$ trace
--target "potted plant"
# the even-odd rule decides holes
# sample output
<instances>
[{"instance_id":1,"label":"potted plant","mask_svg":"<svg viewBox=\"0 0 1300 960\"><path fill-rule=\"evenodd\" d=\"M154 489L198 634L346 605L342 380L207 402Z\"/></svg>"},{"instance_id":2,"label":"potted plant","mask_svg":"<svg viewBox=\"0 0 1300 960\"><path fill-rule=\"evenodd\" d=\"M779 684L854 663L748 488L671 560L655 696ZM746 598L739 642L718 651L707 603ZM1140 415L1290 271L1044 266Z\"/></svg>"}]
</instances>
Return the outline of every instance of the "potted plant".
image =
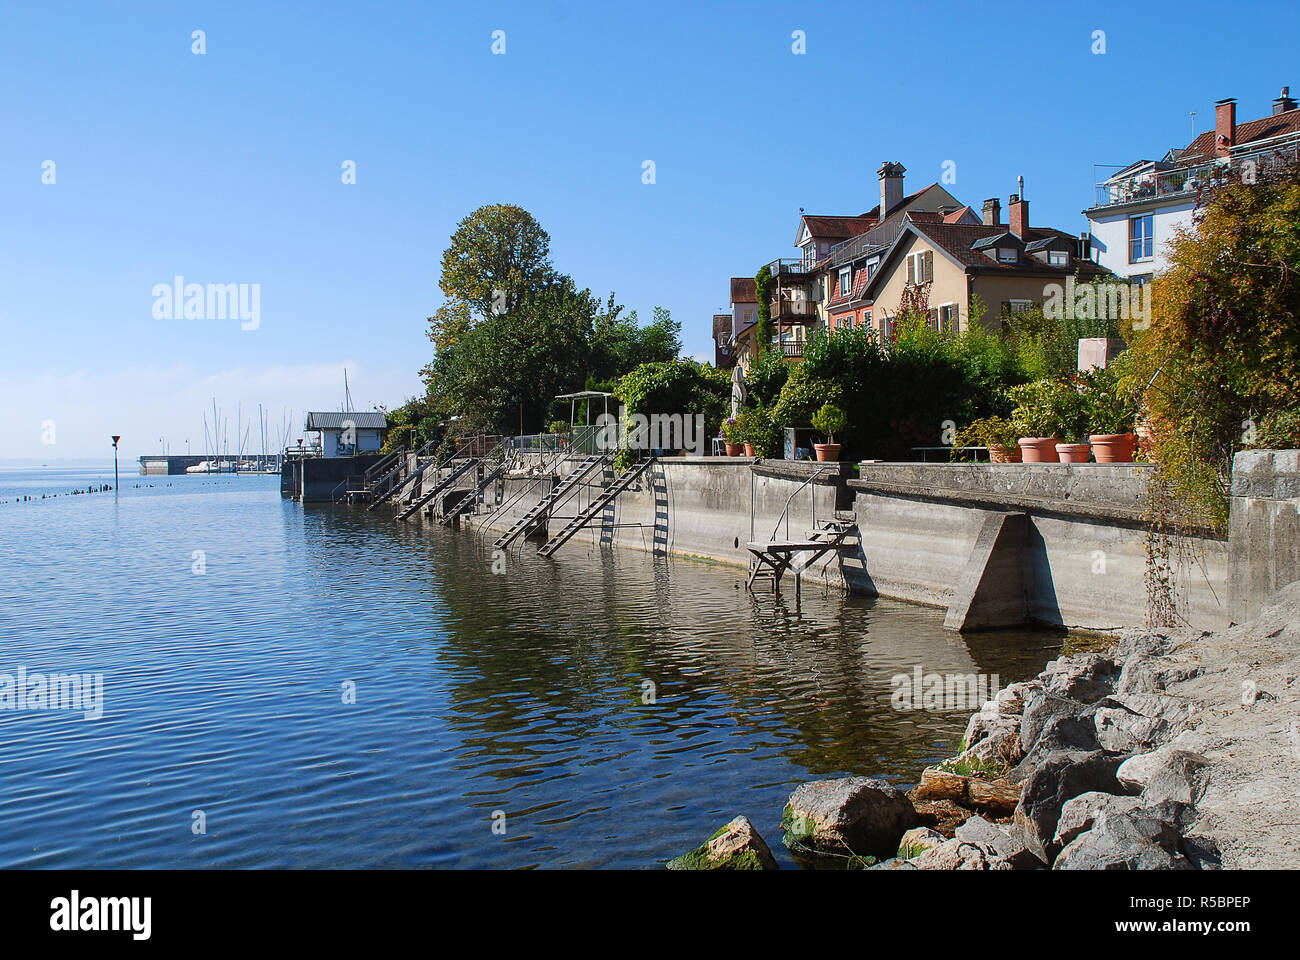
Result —
<instances>
[{"instance_id":1,"label":"potted plant","mask_svg":"<svg viewBox=\"0 0 1300 960\"><path fill-rule=\"evenodd\" d=\"M998 416L991 416L973 422L957 434L954 444L954 455L957 448L969 446L983 446L988 449L991 463L1003 464L1021 462L1021 452L1018 444L1021 428L1014 421Z\"/></svg>"},{"instance_id":2,"label":"potted plant","mask_svg":"<svg viewBox=\"0 0 1300 960\"><path fill-rule=\"evenodd\" d=\"M1086 401L1079 383L1062 381L1060 385L1061 389L1053 394L1053 405L1063 440L1055 445L1060 463L1087 463L1092 448L1088 440L1088 415Z\"/></svg>"},{"instance_id":3,"label":"potted plant","mask_svg":"<svg viewBox=\"0 0 1300 960\"><path fill-rule=\"evenodd\" d=\"M1011 387L1008 393L1015 405L1011 419L1024 433L1017 440L1024 463L1038 463L1059 462L1056 446L1061 440L1058 412L1060 404L1058 396L1065 385L1057 381L1045 379Z\"/></svg>"},{"instance_id":4,"label":"potted plant","mask_svg":"<svg viewBox=\"0 0 1300 960\"><path fill-rule=\"evenodd\" d=\"M812 418L813 427L828 437L828 443L814 443L817 460L821 462L833 462L838 461L841 445L835 441L835 434L843 432L847 426L847 417L839 407L829 403L822 406Z\"/></svg>"},{"instance_id":5,"label":"potted plant","mask_svg":"<svg viewBox=\"0 0 1300 960\"><path fill-rule=\"evenodd\" d=\"M761 405L742 411L742 420L744 429L746 456L769 457L775 444L773 422L770 413Z\"/></svg>"},{"instance_id":6,"label":"potted plant","mask_svg":"<svg viewBox=\"0 0 1300 960\"><path fill-rule=\"evenodd\" d=\"M737 417L728 417L723 421L722 430L727 456L734 457L742 455L744 439L743 434L743 426Z\"/></svg>"},{"instance_id":7,"label":"potted plant","mask_svg":"<svg viewBox=\"0 0 1300 960\"><path fill-rule=\"evenodd\" d=\"M1114 368L1096 368L1079 376L1083 384L1086 410L1093 452L1097 463L1127 463L1133 461L1138 439L1134 429L1138 414L1138 402L1124 387L1119 374Z\"/></svg>"}]
</instances>

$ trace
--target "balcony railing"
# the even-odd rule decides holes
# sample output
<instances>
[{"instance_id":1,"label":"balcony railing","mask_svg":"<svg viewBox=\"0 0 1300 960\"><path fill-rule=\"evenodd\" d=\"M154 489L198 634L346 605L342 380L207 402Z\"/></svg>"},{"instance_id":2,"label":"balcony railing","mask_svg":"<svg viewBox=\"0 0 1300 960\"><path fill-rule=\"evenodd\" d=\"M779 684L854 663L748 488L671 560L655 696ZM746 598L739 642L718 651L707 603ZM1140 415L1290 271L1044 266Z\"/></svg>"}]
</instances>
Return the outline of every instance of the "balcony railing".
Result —
<instances>
[{"instance_id":1,"label":"balcony railing","mask_svg":"<svg viewBox=\"0 0 1300 960\"><path fill-rule=\"evenodd\" d=\"M779 341L774 338L771 344L773 348L779 348L784 357L796 357L801 358L803 354L804 341Z\"/></svg>"},{"instance_id":2,"label":"balcony railing","mask_svg":"<svg viewBox=\"0 0 1300 960\"><path fill-rule=\"evenodd\" d=\"M801 322L807 322L816 320L817 316L816 302L808 299L794 299L780 297L772 299L770 314L774 320Z\"/></svg>"},{"instance_id":3,"label":"balcony railing","mask_svg":"<svg viewBox=\"0 0 1300 960\"><path fill-rule=\"evenodd\" d=\"M1176 167L1151 162L1122 177L1115 175L1095 184L1097 208L1162 198L1183 197L1194 200L1203 188L1219 186L1238 181L1251 182L1271 169L1300 160L1300 145L1290 144L1269 149L1235 155L1225 160Z\"/></svg>"},{"instance_id":4,"label":"balcony railing","mask_svg":"<svg viewBox=\"0 0 1300 960\"><path fill-rule=\"evenodd\" d=\"M777 259L768 265L769 272L774 278L784 274L805 274L811 271L815 265L813 261L807 261L795 258L796 259Z\"/></svg>"}]
</instances>

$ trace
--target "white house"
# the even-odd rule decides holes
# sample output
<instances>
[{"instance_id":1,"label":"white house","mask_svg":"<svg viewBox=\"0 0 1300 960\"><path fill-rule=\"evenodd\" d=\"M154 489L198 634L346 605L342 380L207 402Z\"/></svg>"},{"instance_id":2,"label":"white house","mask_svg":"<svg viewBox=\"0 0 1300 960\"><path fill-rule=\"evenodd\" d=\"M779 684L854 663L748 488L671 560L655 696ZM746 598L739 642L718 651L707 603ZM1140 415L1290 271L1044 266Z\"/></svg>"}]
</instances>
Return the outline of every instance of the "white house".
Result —
<instances>
[{"instance_id":1,"label":"white house","mask_svg":"<svg viewBox=\"0 0 1300 960\"><path fill-rule=\"evenodd\" d=\"M1167 268L1168 244L1181 226L1190 229L1205 188L1232 178L1250 180L1269 164L1294 159L1300 146L1300 111L1284 86L1269 116L1237 125L1235 100L1229 98L1215 103L1215 130L1202 133L1186 148L1169 150L1160 161L1138 160L1098 181L1094 205L1083 212L1089 221L1092 258L1119 276L1143 282Z\"/></svg>"},{"instance_id":2,"label":"white house","mask_svg":"<svg viewBox=\"0 0 1300 960\"><path fill-rule=\"evenodd\" d=\"M381 412L329 411L329 412L308 412L305 431L319 433L319 442L315 446L320 456L327 458L338 458L378 452L382 447L387 429L386 417Z\"/></svg>"}]
</instances>

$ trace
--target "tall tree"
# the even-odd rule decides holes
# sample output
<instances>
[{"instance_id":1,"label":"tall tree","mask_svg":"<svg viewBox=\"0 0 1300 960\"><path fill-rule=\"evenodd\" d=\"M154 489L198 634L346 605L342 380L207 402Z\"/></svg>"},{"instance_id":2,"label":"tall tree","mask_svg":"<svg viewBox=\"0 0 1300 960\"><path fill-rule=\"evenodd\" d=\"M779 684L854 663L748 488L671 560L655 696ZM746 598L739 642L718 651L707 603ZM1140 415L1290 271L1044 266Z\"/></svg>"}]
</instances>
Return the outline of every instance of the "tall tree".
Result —
<instances>
[{"instance_id":1,"label":"tall tree","mask_svg":"<svg viewBox=\"0 0 1300 960\"><path fill-rule=\"evenodd\" d=\"M529 212L515 205L493 204L478 208L460 222L442 259L441 291L451 300L464 301L480 318L510 312L527 294L555 280L549 256L549 235Z\"/></svg>"}]
</instances>

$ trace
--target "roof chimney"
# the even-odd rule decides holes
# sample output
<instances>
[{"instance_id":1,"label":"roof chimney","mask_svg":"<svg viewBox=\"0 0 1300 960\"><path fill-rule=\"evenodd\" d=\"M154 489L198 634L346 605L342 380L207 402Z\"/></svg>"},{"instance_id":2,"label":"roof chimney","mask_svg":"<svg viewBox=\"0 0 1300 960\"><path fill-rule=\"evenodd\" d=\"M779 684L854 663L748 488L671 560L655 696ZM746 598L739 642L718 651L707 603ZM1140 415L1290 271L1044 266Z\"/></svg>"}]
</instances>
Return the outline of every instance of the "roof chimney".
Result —
<instances>
[{"instance_id":1,"label":"roof chimney","mask_svg":"<svg viewBox=\"0 0 1300 960\"><path fill-rule=\"evenodd\" d=\"M1229 98L1215 102L1215 135L1214 150L1216 157L1229 157L1231 148L1235 143L1235 99Z\"/></svg>"},{"instance_id":2,"label":"roof chimney","mask_svg":"<svg viewBox=\"0 0 1300 960\"><path fill-rule=\"evenodd\" d=\"M1009 211L1010 231L1021 240L1025 240L1029 224L1029 202L1023 198L1020 193L1010 196ZM1018 183L1023 190L1023 178L1018 178Z\"/></svg>"},{"instance_id":3,"label":"roof chimney","mask_svg":"<svg viewBox=\"0 0 1300 960\"><path fill-rule=\"evenodd\" d=\"M1289 87L1285 86L1281 88L1280 96L1273 101L1273 115L1277 115L1286 112L1297 109L1297 101L1289 97Z\"/></svg>"},{"instance_id":4,"label":"roof chimney","mask_svg":"<svg viewBox=\"0 0 1300 960\"><path fill-rule=\"evenodd\" d=\"M879 221L883 221L886 217L898 207L903 199L903 188L905 169L900 162L886 162L877 170L880 183L880 198Z\"/></svg>"},{"instance_id":5,"label":"roof chimney","mask_svg":"<svg viewBox=\"0 0 1300 960\"><path fill-rule=\"evenodd\" d=\"M1091 261L1091 235L1088 231L1079 234L1077 249L1077 255L1079 260L1086 261Z\"/></svg>"},{"instance_id":6,"label":"roof chimney","mask_svg":"<svg viewBox=\"0 0 1300 960\"><path fill-rule=\"evenodd\" d=\"M989 198L983 202L982 218L983 224L987 226L1000 226L1000 201L996 198Z\"/></svg>"}]
</instances>

